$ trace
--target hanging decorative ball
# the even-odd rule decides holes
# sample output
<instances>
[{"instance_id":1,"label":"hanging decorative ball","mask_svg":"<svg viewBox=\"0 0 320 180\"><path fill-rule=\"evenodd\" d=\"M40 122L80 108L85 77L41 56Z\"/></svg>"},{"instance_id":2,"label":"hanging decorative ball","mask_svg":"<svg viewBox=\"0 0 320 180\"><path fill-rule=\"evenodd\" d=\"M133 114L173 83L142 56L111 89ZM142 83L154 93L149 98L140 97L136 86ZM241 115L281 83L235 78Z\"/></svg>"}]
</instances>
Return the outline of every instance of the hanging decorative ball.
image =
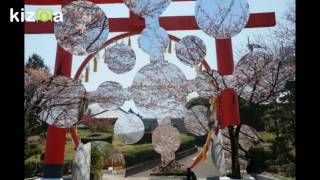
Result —
<instances>
[{"instance_id":1,"label":"hanging decorative ball","mask_svg":"<svg viewBox=\"0 0 320 180\"><path fill-rule=\"evenodd\" d=\"M108 58L108 49L106 48L104 48L104 52L103 56L104 60L104 63L107 63L108 61L107 56Z\"/></svg>"},{"instance_id":2,"label":"hanging decorative ball","mask_svg":"<svg viewBox=\"0 0 320 180\"><path fill-rule=\"evenodd\" d=\"M99 86L96 91L92 92L90 95L90 104L97 103L104 109L107 110L114 110L122 106L126 100L129 100L127 96L125 91L119 83L111 81L106 81L99 85Z\"/></svg>"},{"instance_id":3,"label":"hanging decorative ball","mask_svg":"<svg viewBox=\"0 0 320 180\"><path fill-rule=\"evenodd\" d=\"M58 127L67 128L71 127L80 120L78 116L81 102L85 95L86 90L79 80L75 80L68 77L62 76L56 76L43 82L41 86L38 89L34 97L41 97L41 103L42 110L40 114L40 119L46 122L51 125Z\"/></svg>"},{"instance_id":4,"label":"hanging decorative ball","mask_svg":"<svg viewBox=\"0 0 320 180\"><path fill-rule=\"evenodd\" d=\"M89 82L89 66L87 66L85 72L85 82Z\"/></svg>"},{"instance_id":5,"label":"hanging decorative ball","mask_svg":"<svg viewBox=\"0 0 320 180\"><path fill-rule=\"evenodd\" d=\"M184 37L175 45L176 53L177 58L184 64L193 67L199 64L204 58L206 55L206 46L204 42L199 38L196 36L190 35Z\"/></svg>"},{"instance_id":6,"label":"hanging decorative ball","mask_svg":"<svg viewBox=\"0 0 320 180\"><path fill-rule=\"evenodd\" d=\"M215 70L210 70L212 71L203 71L197 74L196 78L193 80L192 81L188 87L190 92L197 92L200 96L207 97L217 97L225 87L224 82L225 84L223 77L219 72Z\"/></svg>"},{"instance_id":7,"label":"hanging decorative ball","mask_svg":"<svg viewBox=\"0 0 320 180\"><path fill-rule=\"evenodd\" d=\"M168 155L166 154L171 154L178 150L181 143L180 137L180 133L179 132L175 127L171 126L158 126L152 133L152 144L154 148L154 150L163 156Z\"/></svg>"},{"instance_id":8,"label":"hanging decorative ball","mask_svg":"<svg viewBox=\"0 0 320 180\"><path fill-rule=\"evenodd\" d=\"M195 7L195 15L196 21L201 30L210 36L219 39L223 39L230 38L236 35L241 32L241 31L246 25L249 18L249 5L247 0L197 0Z\"/></svg>"},{"instance_id":9,"label":"hanging decorative ball","mask_svg":"<svg viewBox=\"0 0 320 180\"><path fill-rule=\"evenodd\" d=\"M287 64L281 61L277 60L269 53L264 50L260 50L256 49L249 53L244 56L237 64L234 72L232 77L228 80L231 87L236 90L238 94L243 98L252 102L256 103L260 101L271 101L276 99L280 94L280 90L284 88L287 81L289 79L295 75L295 65L291 64Z\"/></svg>"},{"instance_id":10,"label":"hanging decorative ball","mask_svg":"<svg viewBox=\"0 0 320 180\"><path fill-rule=\"evenodd\" d=\"M129 36L128 41L128 46L132 47L131 46L131 38Z\"/></svg>"},{"instance_id":11,"label":"hanging decorative ball","mask_svg":"<svg viewBox=\"0 0 320 180\"><path fill-rule=\"evenodd\" d=\"M93 72L97 72L98 60L98 58L94 57L93 62L94 60L94 65Z\"/></svg>"},{"instance_id":12,"label":"hanging decorative ball","mask_svg":"<svg viewBox=\"0 0 320 180\"><path fill-rule=\"evenodd\" d=\"M108 49L108 53L106 53L106 57L104 58L108 59L107 64L109 69L113 72L117 74L121 74L129 71L133 69L134 66L136 61L136 57L134 52L132 48L129 46L122 43L120 43L120 44L112 46L112 47Z\"/></svg>"},{"instance_id":13,"label":"hanging decorative ball","mask_svg":"<svg viewBox=\"0 0 320 180\"><path fill-rule=\"evenodd\" d=\"M187 87L187 80L183 72L179 68L172 64L165 61L156 61L156 62L148 64L141 68L135 76L132 85L129 89L131 93L131 97L137 107L141 113L150 115L150 116L158 118L165 117L181 117L181 116L185 110L184 106L187 101L186 97L188 96Z\"/></svg>"},{"instance_id":14,"label":"hanging decorative ball","mask_svg":"<svg viewBox=\"0 0 320 180\"><path fill-rule=\"evenodd\" d=\"M84 1L74 1L70 3L63 7L61 11L63 15L63 22L54 22L54 30L55 36L59 45L65 50L74 55L84 55L93 53L100 49L107 39L109 31L109 26L108 19L103 11L100 7L93 3L89 1Z\"/></svg>"},{"instance_id":15,"label":"hanging decorative ball","mask_svg":"<svg viewBox=\"0 0 320 180\"><path fill-rule=\"evenodd\" d=\"M156 27L158 28L145 28L140 35L138 39L138 42L141 49L146 53L151 56L152 59L157 60L164 60L164 53L168 45L169 41L169 37L166 31L161 27Z\"/></svg>"},{"instance_id":16,"label":"hanging decorative ball","mask_svg":"<svg viewBox=\"0 0 320 180\"><path fill-rule=\"evenodd\" d=\"M144 18L145 20L145 26L146 28L155 29L161 26L160 25L159 17L146 17Z\"/></svg>"},{"instance_id":17,"label":"hanging decorative ball","mask_svg":"<svg viewBox=\"0 0 320 180\"><path fill-rule=\"evenodd\" d=\"M133 114L126 114L118 118L114 126L114 133L117 138L117 139L126 144L132 144L136 143L143 137L145 129L144 125L141 119L137 116Z\"/></svg>"},{"instance_id":18,"label":"hanging decorative ball","mask_svg":"<svg viewBox=\"0 0 320 180\"><path fill-rule=\"evenodd\" d=\"M124 0L124 2L129 9L136 14L137 14L142 17L159 17L165 10L169 5L171 2L171 0Z\"/></svg>"},{"instance_id":19,"label":"hanging decorative ball","mask_svg":"<svg viewBox=\"0 0 320 180\"><path fill-rule=\"evenodd\" d=\"M168 53L171 54L172 52L172 40L171 39L169 40Z\"/></svg>"},{"instance_id":20,"label":"hanging decorative ball","mask_svg":"<svg viewBox=\"0 0 320 180\"><path fill-rule=\"evenodd\" d=\"M187 130L194 135L199 136L203 136L207 134L208 134L209 128L209 118L210 112L206 106L199 105L195 105L197 106L194 106L187 111L184 117L184 124Z\"/></svg>"}]
</instances>

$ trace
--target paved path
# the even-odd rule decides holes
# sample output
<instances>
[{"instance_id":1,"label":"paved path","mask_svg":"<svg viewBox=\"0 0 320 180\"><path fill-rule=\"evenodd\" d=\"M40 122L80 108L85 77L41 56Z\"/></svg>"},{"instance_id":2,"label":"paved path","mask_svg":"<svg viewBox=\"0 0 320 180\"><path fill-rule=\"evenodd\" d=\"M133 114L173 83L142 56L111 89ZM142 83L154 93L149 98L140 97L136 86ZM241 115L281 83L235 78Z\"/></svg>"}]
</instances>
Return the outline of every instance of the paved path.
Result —
<instances>
[{"instance_id":1,"label":"paved path","mask_svg":"<svg viewBox=\"0 0 320 180\"><path fill-rule=\"evenodd\" d=\"M206 162L202 161L193 171L196 175L198 179L206 179L206 177L218 176L220 175L215 167L212 162L211 157L211 147L209 150L208 158ZM152 169L150 169L127 177L126 179L135 179L139 180L148 179L150 172L151 174ZM185 165L190 165L192 161L192 157L193 159L195 157L197 153L191 155L179 160L179 162ZM200 148L198 151L199 152Z\"/></svg>"}]
</instances>

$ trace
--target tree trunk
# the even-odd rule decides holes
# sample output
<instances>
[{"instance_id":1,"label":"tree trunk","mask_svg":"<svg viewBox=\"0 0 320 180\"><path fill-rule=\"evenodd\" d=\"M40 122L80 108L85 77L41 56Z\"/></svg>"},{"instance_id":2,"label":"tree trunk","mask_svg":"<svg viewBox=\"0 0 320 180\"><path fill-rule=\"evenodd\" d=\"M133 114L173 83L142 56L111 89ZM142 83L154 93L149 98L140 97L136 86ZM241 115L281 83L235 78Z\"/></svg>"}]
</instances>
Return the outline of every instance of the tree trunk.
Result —
<instances>
[{"instance_id":1,"label":"tree trunk","mask_svg":"<svg viewBox=\"0 0 320 180\"><path fill-rule=\"evenodd\" d=\"M231 145L231 149L232 167L232 171L231 178L234 178L241 179L240 167L239 156L239 134L241 126L242 125L239 125L235 127L237 128L231 127L229 127L229 133Z\"/></svg>"}]
</instances>

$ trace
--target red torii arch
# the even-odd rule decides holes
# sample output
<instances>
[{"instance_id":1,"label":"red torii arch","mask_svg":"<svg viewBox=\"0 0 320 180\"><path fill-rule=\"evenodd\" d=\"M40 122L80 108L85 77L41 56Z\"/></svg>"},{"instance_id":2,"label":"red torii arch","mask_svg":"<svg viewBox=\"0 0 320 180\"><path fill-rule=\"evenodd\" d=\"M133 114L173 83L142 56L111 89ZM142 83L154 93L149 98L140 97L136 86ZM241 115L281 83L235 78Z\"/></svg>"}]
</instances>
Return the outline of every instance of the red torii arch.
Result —
<instances>
[{"instance_id":1,"label":"red torii arch","mask_svg":"<svg viewBox=\"0 0 320 180\"><path fill-rule=\"evenodd\" d=\"M46 149L44 163L44 178L61 178L62 174L64 159L64 149L66 137L66 128L59 128L49 125L47 135ZM223 75L232 75L234 67L232 48L231 38L227 39L215 39L218 71ZM221 108L217 114L222 117L223 121L228 122L240 122L239 115L238 104L235 93L229 89L218 98ZM144 19L131 12L129 18L109 18L110 32L120 32L139 33L145 26ZM195 30L199 29L194 16L173 16L169 17L159 17L160 26L169 31L172 30ZM56 60L55 64L54 75L61 75L71 77L72 55L62 49L61 47L57 46ZM275 12L268 12L266 13L251 13L249 17L246 28L263 27L271 27L276 25ZM53 33L53 22L48 22L44 23L40 22L25 22L25 34L44 34ZM61 5L63 6L74 0L25 0L25 5ZM123 3L123 0L91 0L91 2L98 4L102 4ZM172 0L174 2L193 1L195 0ZM92 58L90 54L85 60ZM226 126L229 124L225 124L222 126ZM74 133L73 129L70 130Z\"/></svg>"}]
</instances>

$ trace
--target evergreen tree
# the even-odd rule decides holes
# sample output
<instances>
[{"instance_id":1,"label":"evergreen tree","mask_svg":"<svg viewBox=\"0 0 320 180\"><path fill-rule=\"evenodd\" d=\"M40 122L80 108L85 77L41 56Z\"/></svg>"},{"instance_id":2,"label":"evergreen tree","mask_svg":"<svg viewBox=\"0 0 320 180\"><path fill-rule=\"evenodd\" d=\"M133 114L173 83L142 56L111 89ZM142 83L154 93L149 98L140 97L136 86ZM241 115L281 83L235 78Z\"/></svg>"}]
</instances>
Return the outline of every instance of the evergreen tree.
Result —
<instances>
[{"instance_id":1,"label":"evergreen tree","mask_svg":"<svg viewBox=\"0 0 320 180\"><path fill-rule=\"evenodd\" d=\"M39 55L34 53L33 55L32 53L31 57L30 55L27 62L25 66L26 68L39 69L44 69L48 70L49 69L44 63L44 59L40 56Z\"/></svg>"},{"instance_id":2,"label":"evergreen tree","mask_svg":"<svg viewBox=\"0 0 320 180\"><path fill-rule=\"evenodd\" d=\"M289 155L292 150L295 146L295 127L296 123L295 116L295 81L289 81L286 85L286 90L283 96L279 98L277 102L273 103L271 108L266 111L263 119L266 124L266 129L271 132L275 133L275 139L273 145L275 157L275 162L278 164L283 164L288 163L291 161L295 161L295 158L290 158Z\"/></svg>"}]
</instances>

